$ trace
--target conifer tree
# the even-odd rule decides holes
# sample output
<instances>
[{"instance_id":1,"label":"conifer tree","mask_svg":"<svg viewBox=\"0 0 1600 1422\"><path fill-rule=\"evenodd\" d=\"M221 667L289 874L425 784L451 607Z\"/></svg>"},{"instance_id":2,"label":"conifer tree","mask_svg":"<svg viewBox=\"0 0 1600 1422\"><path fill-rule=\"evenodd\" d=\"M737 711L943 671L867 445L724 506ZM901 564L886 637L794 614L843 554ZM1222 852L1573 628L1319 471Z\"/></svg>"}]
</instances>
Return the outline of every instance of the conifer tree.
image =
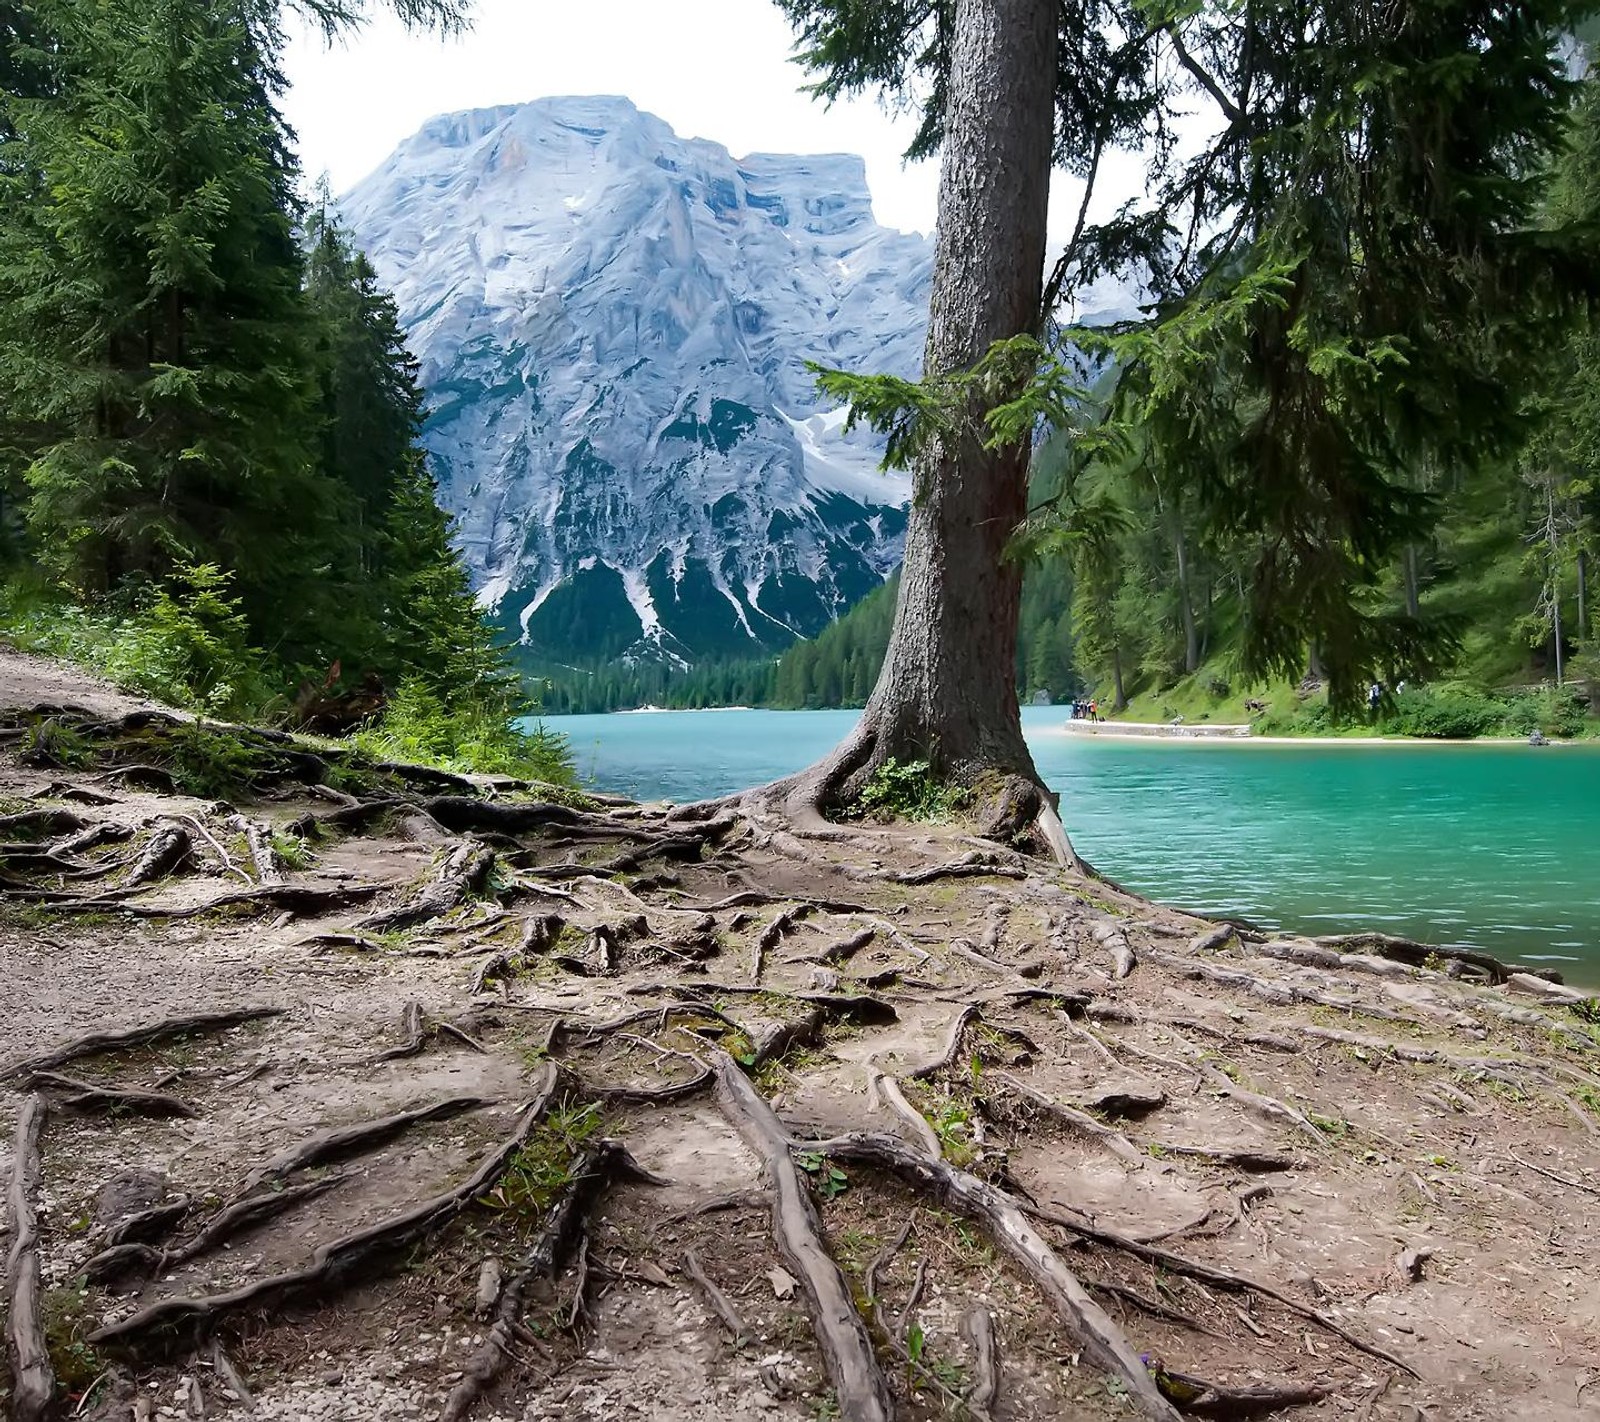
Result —
<instances>
[{"instance_id":1,"label":"conifer tree","mask_svg":"<svg viewBox=\"0 0 1600 1422\"><path fill-rule=\"evenodd\" d=\"M329 490L314 469L299 251L291 220L294 167L272 99L280 78L252 35L244 4L181 0L45 0L34 11L56 43L47 58L54 93L13 101L16 184L45 177L0 228L0 302L5 352L0 385L6 405L29 410L48 433L26 470L34 547L75 587L91 595L164 575L181 563L211 560L237 571L237 586L258 635L278 619L281 644L298 650L308 637L310 583L324 560Z\"/></svg>"}]
</instances>

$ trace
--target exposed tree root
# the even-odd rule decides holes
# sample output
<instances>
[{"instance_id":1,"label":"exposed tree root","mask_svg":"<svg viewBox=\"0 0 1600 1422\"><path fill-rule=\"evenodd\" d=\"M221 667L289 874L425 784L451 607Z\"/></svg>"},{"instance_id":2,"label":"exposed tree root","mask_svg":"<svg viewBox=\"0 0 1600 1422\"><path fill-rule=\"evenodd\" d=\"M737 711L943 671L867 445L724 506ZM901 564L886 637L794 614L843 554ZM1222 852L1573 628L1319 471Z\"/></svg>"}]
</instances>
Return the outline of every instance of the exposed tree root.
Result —
<instances>
[{"instance_id":1,"label":"exposed tree root","mask_svg":"<svg viewBox=\"0 0 1600 1422\"><path fill-rule=\"evenodd\" d=\"M530 1288L540 1282L552 1283L583 1228L587 1214L612 1180L621 1176L655 1180L637 1166L619 1141L603 1140L586 1150L572 1168L569 1180L549 1212L537 1241L501 1289L486 1341L465 1365L462 1377L449 1394L441 1413L441 1422L461 1422L503 1369L505 1357L520 1328L525 1298ZM579 1286L574 1318L583 1294Z\"/></svg>"},{"instance_id":2,"label":"exposed tree root","mask_svg":"<svg viewBox=\"0 0 1600 1422\"><path fill-rule=\"evenodd\" d=\"M1232 1388L1163 1369L1157 1375L1158 1385L1185 1413L1208 1418L1232 1419L1253 1417L1291 1407L1314 1404L1329 1395L1329 1389L1315 1385L1278 1384L1246 1388Z\"/></svg>"},{"instance_id":3,"label":"exposed tree root","mask_svg":"<svg viewBox=\"0 0 1600 1422\"><path fill-rule=\"evenodd\" d=\"M1426 945L1405 938L1374 931L1365 931L1353 934L1320 936L1312 940L1315 944L1344 953L1360 951L1395 960L1413 967L1429 967L1439 962L1468 965L1482 971L1491 983L1503 984L1514 969L1492 955L1479 950L1447 945Z\"/></svg>"},{"instance_id":4,"label":"exposed tree root","mask_svg":"<svg viewBox=\"0 0 1600 1422\"><path fill-rule=\"evenodd\" d=\"M194 1107L175 1097L161 1092L105 1086L48 1070L37 1070L30 1073L30 1085L46 1086L75 1093L59 1099L56 1104L64 1110L79 1112L102 1111L112 1113L129 1112L148 1116L193 1118L199 1114Z\"/></svg>"},{"instance_id":5,"label":"exposed tree root","mask_svg":"<svg viewBox=\"0 0 1600 1422\"><path fill-rule=\"evenodd\" d=\"M999 1399L1000 1383L999 1358L993 1316L987 1308L979 1306L968 1311L962 1319L961 1334L973 1350L973 1384L965 1399L967 1407L980 1422L991 1417Z\"/></svg>"},{"instance_id":6,"label":"exposed tree root","mask_svg":"<svg viewBox=\"0 0 1600 1422\"><path fill-rule=\"evenodd\" d=\"M1398 1357L1354 1335L1323 1313L1299 1302L1269 1284L1219 1267L1206 1264L1136 1240L1127 1235L1086 1224L1060 1212L1024 1204L1025 1213L1102 1245L1122 1250L1172 1271L1232 1292L1252 1292L1268 1298L1297 1315L1320 1326L1357 1350L1397 1368L1414 1377L1420 1377L1415 1369Z\"/></svg>"},{"instance_id":7,"label":"exposed tree root","mask_svg":"<svg viewBox=\"0 0 1600 1422\"><path fill-rule=\"evenodd\" d=\"M74 812L60 809L36 809L0 816L0 840L25 839L38 840L75 834L89 828L89 822Z\"/></svg>"},{"instance_id":8,"label":"exposed tree root","mask_svg":"<svg viewBox=\"0 0 1600 1422\"><path fill-rule=\"evenodd\" d=\"M268 830L264 825L241 814L228 817L227 825L245 838L255 870L257 882L263 885L276 885L282 881L276 854L272 846Z\"/></svg>"},{"instance_id":9,"label":"exposed tree root","mask_svg":"<svg viewBox=\"0 0 1600 1422\"><path fill-rule=\"evenodd\" d=\"M870 1061L867 1065L869 1099L875 1106L880 1099L903 1121L910 1127L928 1155L936 1159L943 1157L939 1137L925 1117L909 1103L896 1079L883 1071Z\"/></svg>"},{"instance_id":10,"label":"exposed tree root","mask_svg":"<svg viewBox=\"0 0 1600 1422\"><path fill-rule=\"evenodd\" d=\"M559 1074L554 1064L548 1064L534 1101L524 1111L512 1136L482 1161L470 1178L452 1189L317 1249L307 1268L261 1279L226 1293L202 1297L165 1299L94 1332L88 1341L98 1344L129 1345L135 1341L174 1336L187 1326L201 1329L237 1312L299 1293L319 1291L340 1285L376 1256L390 1255L462 1212L495 1183L531 1136L558 1092Z\"/></svg>"},{"instance_id":11,"label":"exposed tree root","mask_svg":"<svg viewBox=\"0 0 1600 1422\"><path fill-rule=\"evenodd\" d=\"M1508 1150L1507 1155L1514 1163L1569 1188L1600 1197L1600 1187L1588 1183L1550 1170L1525 1159L1514 1152Z\"/></svg>"},{"instance_id":12,"label":"exposed tree root","mask_svg":"<svg viewBox=\"0 0 1600 1422\"><path fill-rule=\"evenodd\" d=\"M918 870L902 872L888 876L892 882L912 886L919 886L950 878L995 877L1019 880L1028 878L1028 871L1018 866L986 862L982 856L975 852L963 859Z\"/></svg>"},{"instance_id":13,"label":"exposed tree root","mask_svg":"<svg viewBox=\"0 0 1600 1422\"><path fill-rule=\"evenodd\" d=\"M274 1007L251 1007L217 1012L195 1014L166 1019L143 1026L115 1031L86 1034L46 1053L18 1063L8 1070L7 1075L22 1078L42 1070L52 1069L83 1058L188 1036L221 1031L245 1023L284 1015L285 1009Z\"/></svg>"},{"instance_id":14,"label":"exposed tree root","mask_svg":"<svg viewBox=\"0 0 1600 1422\"><path fill-rule=\"evenodd\" d=\"M1157 1422L1171 1422L1178 1414L1161 1394L1133 1346L1026 1218L1020 1205L1003 1191L947 1163L914 1153L892 1136L862 1135L804 1144L836 1158L885 1170L982 1222L998 1246L1050 1300L1065 1325L1096 1365L1121 1381L1142 1415Z\"/></svg>"},{"instance_id":15,"label":"exposed tree root","mask_svg":"<svg viewBox=\"0 0 1600 1422\"><path fill-rule=\"evenodd\" d=\"M114 911L137 917L178 920L196 917L225 908L254 907L277 910L295 917L317 917L366 903L387 887L383 885L354 885L320 886L286 884L244 889L223 894L197 904L177 906L135 904L118 898L84 898L46 905L53 910L63 912L96 912Z\"/></svg>"},{"instance_id":16,"label":"exposed tree root","mask_svg":"<svg viewBox=\"0 0 1600 1422\"><path fill-rule=\"evenodd\" d=\"M806 991L787 991L753 985L706 981L697 983L649 983L630 986L626 990L630 995L641 996L669 995L691 1002L728 995L765 995L821 1008L831 1019L875 1026L885 1025L898 1021L898 1011L889 1000L869 994L841 994Z\"/></svg>"},{"instance_id":17,"label":"exposed tree root","mask_svg":"<svg viewBox=\"0 0 1600 1422\"><path fill-rule=\"evenodd\" d=\"M169 822L160 825L147 843L122 883L121 888L126 890L145 885L166 876L179 866L192 852L192 843L186 830L182 826Z\"/></svg>"},{"instance_id":18,"label":"exposed tree root","mask_svg":"<svg viewBox=\"0 0 1600 1422\"><path fill-rule=\"evenodd\" d=\"M482 843L469 841L460 845L446 857L432 883L420 893L398 907L368 915L355 925L356 932L389 932L410 927L451 912L470 895L484 889L494 865L494 852Z\"/></svg>"},{"instance_id":19,"label":"exposed tree root","mask_svg":"<svg viewBox=\"0 0 1600 1422\"><path fill-rule=\"evenodd\" d=\"M1225 922L1212 929L1196 936L1187 943L1186 952L1196 955L1217 950L1225 946L1239 935L1239 930L1233 923Z\"/></svg>"},{"instance_id":20,"label":"exposed tree root","mask_svg":"<svg viewBox=\"0 0 1600 1422\"><path fill-rule=\"evenodd\" d=\"M1137 965L1137 958L1121 925L1112 920L1096 924L1091 931L1092 939L1109 955L1113 980L1125 979L1132 973Z\"/></svg>"},{"instance_id":21,"label":"exposed tree root","mask_svg":"<svg viewBox=\"0 0 1600 1422\"><path fill-rule=\"evenodd\" d=\"M13 1379L11 1402L13 1422L41 1422L51 1411L55 1385L41 1305L41 1267L35 1199L40 1177L40 1142L48 1108L43 1097L34 1093L23 1100L14 1136L8 1206L12 1236L6 1267L7 1339Z\"/></svg>"},{"instance_id":22,"label":"exposed tree root","mask_svg":"<svg viewBox=\"0 0 1600 1422\"><path fill-rule=\"evenodd\" d=\"M176 1200L159 1204L126 1217L105 1233L105 1244L112 1246L132 1242L145 1243L164 1236L191 1212L194 1202L190 1196L182 1196Z\"/></svg>"},{"instance_id":23,"label":"exposed tree root","mask_svg":"<svg viewBox=\"0 0 1600 1422\"><path fill-rule=\"evenodd\" d=\"M762 980L765 955L777 946L785 936L808 911L808 905L795 905L784 909L766 926L758 937L755 945L751 972L752 982L759 984Z\"/></svg>"},{"instance_id":24,"label":"exposed tree root","mask_svg":"<svg viewBox=\"0 0 1600 1422\"><path fill-rule=\"evenodd\" d=\"M1102 1142L1114 1154L1127 1163L1142 1167L1149 1162L1150 1157L1131 1143L1125 1135L1088 1114L1068 1105L1058 1102L1012 1075L1005 1073L994 1073L995 1077L1008 1089L1037 1108L1075 1130Z\"/></svg>"},{"instance_id":25,"label":"exposed tree root","mask_svg":"<svg viewBox=\"0 0 1600 1422\"><path fill-rule=\"evenodd\" d=\"M820 1224L806 1186L789 1152L789 1139L765 1099L758 1093L730 1055L715 1050L713 1058L720 1107L761 1161L772 1199L773 1234L780 1256L800 1281L841 1416L856 1422L892 1422L893 1408L890 1393L846 1280L823 1242Z\"/></svg>"},{"instance_id":26,"label":"exposed tree root","mask_svg":"<svg viewBox=\"0 0 1600 1422\"><path fill-rule=\"evenodd\" d=\"M250 1174L243 1188L245 1194L251 1194L268 1181L281 1178L297 1170L326 1163L383 1144L417 1124L449 1118L491 1104L485 1097L459 1096L366 1122L321 1130L271 1159Z\"/></svg>"},{"instance_id":27,"label":"exposed tree root","mask_svg":"<svg viewBox=\"0 0 1600 1422\"><path fill-rule=\"evenodd\" d=\"M1321 1144L1325 1143L1326 1137L1304 1113L1273 1097L1244 1088L1222 1072L1208 1063L1200 1062L1194 1067L1210 1086L1220 1094L1236 1101L1243 1107L1273 1123L1291 1126Z\"/></svg>"},{"instance_id":28,"label":"exposed tree root","mask_svg":"<svg viewBox=\"0 0 1600 1422\"><path fill-rule=\"evenodd\" d=\"M1304 1162L1291 1156L1270 1152L1162 1142L1153 1145L1152 1150L1162 1155L1202 1158L1216 1164L1230 1166L1247 1171L1271 1173L1303 1168Z\"/></svg>"},{"instance_id":29,"label":"exposed tree root","mask_svg":"<svg viewBox=\"0 0 1600 1422\"><path fill-rule=\"evenodd\" d=\"M86 1262L85 1275L92 1281L107 1282L123 1278L137 1271L152 1276L202 1256L220 1244L307 1201L322 1196L346 1182L348 1175L331 1175L313 1181L245 1196L222 1208L189 1240L170 1249L159 1249L140 1243L120 1243L107 1248Z\"/></svg>"}]
</instances>

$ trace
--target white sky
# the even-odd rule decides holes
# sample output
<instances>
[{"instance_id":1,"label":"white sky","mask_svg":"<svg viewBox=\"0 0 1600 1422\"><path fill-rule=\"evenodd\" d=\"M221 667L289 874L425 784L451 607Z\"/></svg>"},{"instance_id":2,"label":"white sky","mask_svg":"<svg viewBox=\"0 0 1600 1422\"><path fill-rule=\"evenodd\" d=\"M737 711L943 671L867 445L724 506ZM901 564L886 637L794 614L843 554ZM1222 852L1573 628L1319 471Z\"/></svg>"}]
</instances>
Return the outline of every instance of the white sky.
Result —
<instances>
[{"instance_id":1,"label":"white sky","mask_svg":"<svg viewBox=\"0 0 1600 1422\"><path fill-rule=\"evenodd\" d=\"M932 231L936 209L937 159L908 167L900 160L916 129L910 116L890 117L870 98L828 106L798 91L807 77L790 59L793 33L771 0L477 0L475 27L459 40L410 34L386 16L331 50L309 30L295 37L285 63L291 86L284 114L299 136L303 168L311 180L326 170L335 192L347 190L381 163L400 142L436 114L562 95L620 94L669 123L680 136L713 139L739 156L758 151L790 153L849 152L864 156L878 221L905 230Z\"/></svg>"}]
</instances>

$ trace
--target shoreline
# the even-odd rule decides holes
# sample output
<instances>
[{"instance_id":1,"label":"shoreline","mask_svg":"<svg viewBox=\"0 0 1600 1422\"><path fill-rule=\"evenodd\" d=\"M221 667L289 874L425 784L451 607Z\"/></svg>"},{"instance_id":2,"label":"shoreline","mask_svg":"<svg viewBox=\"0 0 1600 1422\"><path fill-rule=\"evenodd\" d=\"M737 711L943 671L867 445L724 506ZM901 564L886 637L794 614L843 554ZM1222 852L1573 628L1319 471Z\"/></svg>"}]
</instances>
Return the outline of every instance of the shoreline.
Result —
<instances>
[{"instance_id":1,"label":"shoreline","mask_svg":"<svg viewBox=\"0 0 1600 1422\"><path fill-rule=\"evenodd\" d=\"M1542 746L1532 746L1525 736L1488 736L1469 738L1449 738L1367 735L1258 735L1242 724L1196 722L1178 726L1155 722L1084 722L1063 718L1058 725L1025 727L1028 734L1096 737L1122 741L1152 740L1170 742L1269 746L1427 747L1460 746L1551 748L1600 748L1600 737L1551 738ZM773 707L737 705L689 708L656 707L619 708L602 712L540 712L524 720L558 723L580 717L600 717L740 712L761 712L781 715L858 713L861 707ZM1023 707L1024 711L1060 710L1065 708Z\"/></svg>"},{"instance_id":2,"label":"shoreline","mask_svg":"<svg viewBox=\"0 0 1600 1422\"><path fill-rule=\"evenodd\" d=\"M1449 746L1524 747L1540 750L1558 746L1573 747L1600 744L1586 738L1548 739L1543 746L1533 746L1525 736L1456 738L1366 735L1258 735L1245 728L1218 725L1207 729L1205 723L1177 726L1151 722L1088 722L1066 720L1055 732L1068 736L1089 736L1120 740L1154 740L1227 744L1340 746L1363 747Z\"/></svg>"}]
</instances>

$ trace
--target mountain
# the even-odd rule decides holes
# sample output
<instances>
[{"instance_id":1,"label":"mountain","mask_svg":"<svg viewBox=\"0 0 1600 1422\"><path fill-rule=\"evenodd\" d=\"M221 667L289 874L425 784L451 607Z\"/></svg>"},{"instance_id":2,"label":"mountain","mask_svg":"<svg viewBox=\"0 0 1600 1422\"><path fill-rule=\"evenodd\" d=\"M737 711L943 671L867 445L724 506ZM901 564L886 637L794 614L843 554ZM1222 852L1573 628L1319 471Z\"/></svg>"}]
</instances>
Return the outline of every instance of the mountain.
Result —
<instances>
[{"instance_id":1,"label":"mountain","mask_svg":"<svg viewBox=\"0 0 1600 1422\"><path fill-rule=\"evenodd\" d=\"M908 482L877 470L881 445L865 431L844 433L844 412L821 401L806 363L913 376L919 371L932 263L931 241L878 226L859 157L755 154L737 160L718 144L679 136L623 98L558 98L434 118L339 204L399 308L433 409L424 438L482 601L543 660L656 659L672 664L771 651L817 632L884 580L902 555Z\"/></svg>"}]
</instances>

